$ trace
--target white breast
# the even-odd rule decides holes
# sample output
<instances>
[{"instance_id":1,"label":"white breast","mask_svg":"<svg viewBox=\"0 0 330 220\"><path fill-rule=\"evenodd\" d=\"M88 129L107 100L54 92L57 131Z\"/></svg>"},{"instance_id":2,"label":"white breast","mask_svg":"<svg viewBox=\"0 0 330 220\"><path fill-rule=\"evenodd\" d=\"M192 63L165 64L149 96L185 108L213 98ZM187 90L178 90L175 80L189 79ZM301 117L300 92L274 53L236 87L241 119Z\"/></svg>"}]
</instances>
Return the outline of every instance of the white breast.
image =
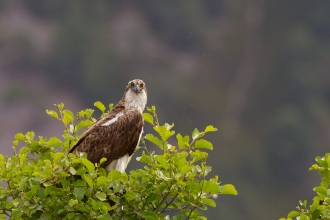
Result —
<instances>
[{"instance_id":1,"label":"white breast","mask_svg":"<svg viewBox=\"0 0 330 220\"><path fill-rule=\"evenodd\" d=\"M132 155L130 157L129 154L127 154L122 157L118 159L113 161L106 167L106 171L109 172L112 170L117 170L121 172L125 172L125 170L127 166L131 159Z\"/></svg>"},{"instance_id":2,"label":"white breast","mask_svg":"<svg viewBox=\"0 0 330 220\"><path fill-rule=\"evenodd\" d=\"M147 100L147 96L145 92L144 91L140 93L136 94L130 90L126 93L125 100L125 107L126 109L130 109L134 108L140 111L141 115L145 107Z\"/></svg>"}]
</instances>

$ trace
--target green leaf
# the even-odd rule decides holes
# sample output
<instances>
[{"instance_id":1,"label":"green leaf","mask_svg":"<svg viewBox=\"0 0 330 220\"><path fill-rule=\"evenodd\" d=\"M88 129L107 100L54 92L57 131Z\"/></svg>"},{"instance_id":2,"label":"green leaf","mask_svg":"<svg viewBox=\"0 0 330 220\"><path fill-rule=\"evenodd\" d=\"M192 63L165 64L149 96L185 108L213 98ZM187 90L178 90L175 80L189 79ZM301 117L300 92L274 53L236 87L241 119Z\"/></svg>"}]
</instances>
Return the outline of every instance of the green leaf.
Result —
<instances>
[{"instance_id":1,"label":"green leaf","mask_svg":"<svg viewBox=\"0 0 330 220\"><path fill-rule=\"evenodd\" d=\"M313 164L309 169L309 171L312 171L320 169L320 168L317 164Z\"/></svg>"},{"instance_id":2,"label":"green leaf","mask_svg":"<svg viewBox=\"0 0 330 220\"><path fill-rule=\"evenodd\" d=\"M56 112L53 110L48 110L47 108L46 113L50 116L58 119L58 115L57 112Z\"/></svg>"},{"instance_id":3,"label":"green leaf","mask_svg":"<svg viewBox=\"0 0 330 220\"><path fill-rule=\"evenodd\" d=\"M191 180L193 181L187 181L186 184L186 190L191 190L197 193L200 192L201 188L201 187L197 181L195 180Z\"/></svg>"},{"instance_id":4,"label":"green leaf","mask_svg":"<svg viewBox=\"0 0 330 220\"><path fill-rule=\"evenodd\" d=\"M150 156L148 155L144 155L146 154L142 155L141 157L137 157L136 159L137 161L149 164L153 163L152 162L152 160Z\"/></svg>"},{"instance_id":5,"label":"green leaf","mask_svg":"<svg viewBox=\"0 0 330 220\"><path fill-rule=\"evenodd\" d=\"M27 141L33 141L35 136L35 133L32 131L28 132L27 132L25 136Z\"/></svg>"},{"instance_id":6,"label":"green leaf","mask_svg":"<svg viewBox=\"0 0 330 220\"><path fill-rule=\"evenodd\" d=\"M61 104L54 104L55 108L56 106L61 112L64 107L64 103L59 103Z\"/></svg>"},{"instance_id":7,"label":"green leaf","mask_svg":"<svg viewBox=\"0 0 330 220\"><path fill-rule=\"evenodd\" d=\"M14 140L13 143L13 147L16 148L18 146L19 140Z\"/></svg>"},{"instance_id":8,"label":"green leaf","mask_svg":"<svg viewBox=\"0 0 330 220\"><path fill-rule=\"evenodd\" d=\"M155 170L156 175L160 178L166 181L171 180L171 178L165 176L163 172L159 170Z\"/></svg>"},{"instance_id":9,"label":"green leaf","mask_svg":"<svg viewBox=\"0 0 330 220\"><path fill-rule=\"evenodd\" d=\"M202 210L207 210L207 206L203 204L198 204L197 207L198 208Z\"/></svg>"},{"instance_id":10,"label":"green leaf","mask_svg":"<svg viewBox=\"0 0 330 220\"><path fill-rule=\"evenodd\" d=\"M132 191L129 191L125 193L124 197L125 197L127 201L130 201L136 198L137 193L136 193Z\"/></svg>"},{"instance_id":11,"label":"green leaf","mask_svg":"<svg viewBox=\"0 0 330 220\"><path fill-rule=\"evenodd\" d=\"M86 109L85 112L87 120L88 119L90 119L94 111L93 109Z\"/></svg>"},{"instance_id":12,"label":"green leaf","mask_svg":"<svg viewBox=\"0 0 330 220\"><path fill-rule=\"evenodd\" d=\"M25 135L22 134L22 133L18 133L13 137L16 139L21 141L25 141L26 139Z\"/></svg>"},{"instance_id":13,"label":"green leaf","mask_svg":"<svg viewBox=\"0 0 330 220\"><path fill-rule=\"evenodd\" d=\"M181 134L177 134L176 137L178 141L178 145L180 149L184 149L188 147L189 147L189 137L188 135L184 137L181 136Z\"/></svg>"},{"instance_id":14,"label":"green leaf","mask_svg":"<svg viewBox=\"0 0 330 220\"><path fill-rule=\"evenodd\" d=\"M174 123L171 124L173 125L171 125L167 123L165 123L164 126L167 130L171 130L174 126Z\"/></svg>"},{"instance_id":15,"label":"green leaf","mask_svg":"<svg viewBox=\"0 0 330 220\"><path fill-rule=\"evenodd\" d=\"M23 215L23 212L21 210L13 209L12 208L12 213L11 218L14 219L19 219L19 217Z\"/></svg>"},{"instance_id":16,"label":"green leaf","mask_svg":"<svg viewBox=\"0 0 330 220\"><path fill-rule=\"evenodd\" d=\"M62 112L63 116L63 123L67 125L69 123L73 122L74 120L74 115L71 111L67 110L65 110Z\"/></svg>"},{"instance_id":17,"label":"green leaf","mask_svg":"<svg viewBox=\"0 0 330 220\"><path fill-rule=\"evenodd\" d=\"M330 166L330 155L328 154L326 154L326 158L328 166L329 168Z\"/></svg>"},{"instance_id":18,"label":"green leaf","mask_svg":"<svg viewBox=\"0 0 330 220\"><path fill-rule=\"evenodd\" d=\"M232 184L226 184L221 186L222 190L221 189L221 194L236 195L238 194L237 190L235 188ZM214 185L214 189L216 188ZM215 192L213 193L217 193L219 192Z\"/></svg>"},{"instance_id":19,"label":"green leaf","mask_svg":"<svg viewBox=\"0 0 330 220\"><path fill-rule=\"evenodd\" d=\"M69 202L69 206L72 207L73 207L79 203L78 200L76 200L70 199Z\"/></svg>"},{"instance_id":20,"label":"green leaf","mask_svg":"<svg viewBox=\"0 0 330 220\"><path fill-rule=\"evenodd\" d=\"M86 187L86 182L82 180L78 179L79 180L74 181L72 185L75 186L81 186Z\"/></svg>"},{"instance_id":21,"label":"green leaf","mask_svg":"<svg viewBox=\"0 0 330 220\"><path fill-rule=\"evenodd\" d=\"M216 202L215 204L214 200L206 198L204 198L203 197L202 202L207 205L212 207L216 207Z\"/></svg>"},{"instance_id":22,"label":"green leaf","mask_svg":"<svg viewBox=\"0 0 330 220\"><path fill-rule=\"evenodd\" d=\"M80 201L84 197L86 190L85 188L81 187L75 187L73 192L76 199Z\"/></svg>"},{"instance_id":23,"label":"green leaf","mask_svg":"<svg viewBox=\"0 0 330 220\"><path fill-rule=\"evenodd\" d=\"M156 161L158 161L161 166L166 169L169 167L169 164L168 164L166 159L165 159L164 155L157 155L154 157Z\"/></svg>"},{"instance_id":24,"label":"green leaf","mask_svg":"<svg viewBox=\"0 0 330 220\"><path fill-rule=\"evenodd\" d=\"M70 187L71 183L66 179L63 179L61 182L62 188Z\"/></svg>"},{"instance_id":25,"label":"green leaf","mask_svg":"<svg viewBox=\"0 0 330 220\"><path fill-rule=\"evenodd\" d=\"M70 167L69 170L72 175L75 175L76 174L76 170L72 167Z\"/></svg>"},{"instance_id":26,"label":"green leaf","mask_svg":"<svg viewBox=\"0 0 330 220\"><path fill-rule=\"evenodd\" d=\"M199 211L195 209L190 215L191 218L188 219L194 219L207 220L206 217L202 216L201 215ZM186 213L186 214L187 215L189 212Z\"/></svg>"},{"instance_id":27,"label":"green leaf","mask_svg":"<svg viewBox=\"0 0 330 220\"><path fill-rule=\"evenodd\" d=\"M108 159L103 157L100 161L100 165L104 163L106 161L108 161L106 160Z\"/></svg>"},{"instance_id":28,"label":"green leaf","mask_svg":"<svg viewBox=\"0 0 330 220\"><path fill-rule=\"evenodd\" d=\"M109 110L111 111L113 109L114 105L115 104L111 103L109 105Z\"/></svg>"},{"instance_id":29,"label":"green leaf","mask_svg":"<svg viewBox=\"0 0 330 220\"><path fill-rule=\"evenodd\" d=\"M195 128L192 133L192 139L196 139L199 135L199 132L197 128Z\"/></svg>"},{"instance_id":30,"label":"green leaf","mask_svg":"<svg viewBox=\"0 0 330 220\"><path fill-rule=\"evenodd\" d=\"M86 110L82 110L77 113L78 117L79 118L83 118L86 114Z\"/></svg>"},{"instance_id":31,"label":"green leaf","mask_svg":"<svg viewBox=\"0 0 330 220\"><path fill-rule=\"evenodd\" d=\"M185 151L181 151L183 152L178 153L174 156L175 160L174 161L175 164L179 165L179 167L185 166L186 165L190 165L188 164L187 163L187 159L188 153Z\"/></svg>"},{"instance_id":32,"label":"green leaf","mask_svg":"<svg viewBox=\"0 0 330 220\"><path fill-rule=\"evenodd\" d=\"M179 169L181 174L184 174L190 171L191 171L192 167L193 166L183 165L185 166L181 166Z\"/></svg>"},{"instance_id":33,"label":"green leaf","mask_svg":"<svg viewBox=\"0 0 330 220\"><path fill-rule=\"evenodd\" d=\"M300 216L301 213L297 211L292 211L288 214L287 218L294 218Z\"/></svg>"},{"instance_id":34,"label":"green leaf","mask_svg":"<svg viewBox=\"0 0 330 220\"><path fill-rule=\"evenodd\" d=\"M323 167L326 168L328 168L328 164L326 160L325 162L325 158L318 157L317 156L315 160Z\"/></svg>"},{"instance_id":35,"label":"green leaf","mask_svg":"<svg viewBox=\"0 0 330 220\"><path fill-rule=\"evenodd\" d=\"M233 185L227 184L230 186L225 185L220 188L220 187L217 183L210 181L206 180L202 180L200 184L203 192L210 192L212 194L216 194L221 192L223 194L230 194L234 192L232 191L236 189L235 188L233 189L229 187ZM222 192L226 191L225 192L225 193Z\"/></svg>"},{"instance_id":36,"label":"green leaf","mask_svg":"<svg viewBox=\"0 0 330 220\"><path fill-rule=\"evenodd\" d=\"M208 125L205 130L205 132L213 132L217 131L217 128L213 127L212 125Z\"/></svg>"},{"instance_id":37,"label":"green leaf","mask_svg":"<svg viewBox=\"0 0 330 220\"><path fill-rule=\"evenodd\" d=\"M109 180L109 179L104 176L101 176L97 178L97 182L96 185L99 186L100 186L110 181Z\"/></svg>"},{"instance_id":38,"label":"green leaf","mask_svg":"<svg viewBox=\"0 0 330 220\"><path fill-rule=\"evenodd\" d=\"M147 107L147 111L148 111L154 114L156 113L156 107L154 106L150 107L152 108Z\"/></svg>"},{"instance_id":39,"label":"green leaf","mask_svg":"<svg viewBox=\"0 0 330 220\"><path fill-rule=\"evenodd\" d=\"M83 181L78 179L79 180L74 181L72 185L76 187L86 187L86 182Z\"/></svg>"},{"instance_id":40,"label":"green leaf","mask_svg":"<svg viewBox=\"0 0 330 220\"><path fill-rule=\"evenodd\" d=\"M111 170L108 174L108 175L112 181L114 181L120 179L122 177L122 173L119 171L115 170Z\"/></svg>"},{"instance_id":41,"label":"green leaf","mask_svg":"<svg viewBox=\"0 0 330 220\"><path fill-rule=\"evenodd\" d=\"M75 215L75 213L68 213L67 215L68 219L72 219Z\"/></svg>"},{"instance_id":42,"label":"green leaf","mask_svg":"<svg viewBox=\"0 0 330 220\"><path fill-rule=\"evenodd\" d=\"M154 124L153 116L151 114L147 113L143 113L143 117L144 121L145 121L151 124L151 125L155 125Z\"/></svg>"},{"instance_id":43,"label":"green leaf","mask_svg":"<svg viewBox=\"0 0 330 220\"><path fill-rule=\"evenodd\" d=\"M145 203L148 204L152 202L153 201L157 200L159 197L159 195L155 193L150 193L147 197Z\"/></svg>"},{"instance_id":44,"label":"green leaf","mask_svg":"<svg viewBox=\"0 0 330 220\"><path fill-rule=\"evenodd\" d=\"M93 172L94 172L95 168L93 164L94 163L91 163L88 159L84 158L82 158L82 161L83 165L87 168L90 173Z\"/></svg>"},{"instance_id":45,"label":"green leaf","mask_svg":"<svg viewBox=\"0 0 330 220\"><path fill-rule=\"evenodd\" d=\"M145 139L153 143L162 149L163 149L163 142L152 134L147 134L145 137Z\"/></svg>"},{"instance_id":46,"label":"green leaf","mask_svg":"<svg viewBox=\"0 0 330 220\"><path fill-rule=\"evenodd\" d=\"M158 218L155 212L149 211L141 211L136 213L144 219L153 220L158 220Z\"/></svg>"},{"instance_id":47,"label":"green leaf","mask_svg":"<svg viewBox=\"0 0 330 220\"><path fill-rule=\"evenodd\" d=\"M307 200L304 200L302 205L305 207L307 206Z\"/></svg>"},{"instance_id":48,"label":"green leaf","mask_svg":"<svg viewBox=\"0 0 330 220\"><path fill-rule=\"evenodd\" d=\"M74 129L75 132L79 131L84 128L87 127L88 127L88 125L87 121L83 120L85 121L80 121L75 127L75 131Z\"/></svg>"},{"instance_id":49,"label":"green leaf","mask_svg":"<svg viewBox=\"0 0 330 220\"><path fill-rule=\"evenodd\" d=\"M85 181L86 181L90 188L94 188L93 180L89 175L85 174L84 177Z\"/></svg>"},{"instance_id":50,"label":"green leaf","mask_svg":"<svg viewBox=\"0 0 330 220\"><path fill-rule=\"evenodd\" d=\"M321 186L317 186L319 187L315 187L313 190L318 193L324 196L327 196L327 189Z\"/></svg>"},{"instance_id":51,"label":"green leaf","mask_svg":"<svg viewBox=\"0 0 330 220\"><path fill-rule=\"evenodd\" d=\"M57 147L62 145L63 144L61 140L60 140L56 137L51 137L47 143L48 148L49 147L52 146Z\"/></svg>"},{"instance_id":52,"label":"green leaf","mask_svg":"<svg viewBox=\"0 0 330 220\"><path fill-rule=\"evenodd\" d=\"M98 168L99 177L100 176L105 176L106 177L108 172L106 172L104 168Z\"/></svg>"},{"instance_id":53,"label":"green leaf","mask_svg":"<svg viewBox=\"0 0 330 220\"><path fill-rule=\"evenodd\" d=\"M84 167L79 167L77 170L76 176L77 175L78 175L82 176L86 174L87 173L87 169Z\"/></svg>"},{"instance_id":54,"label":"green leaf","mask_svg":"<svg viewBox=\"0 0 330 220\"><path fill-rule=\"evenodd\" d=\"M207 176L209 172L213 171L212 170L212 167L210 166L205 166L204 175L205 176Z\"/></svg>"},{"instance_id":55,"label":"green leaf","mask_svg":"<svg viewBox=\"0 0 330 220\"><path fill-rule=\"evenodd\" d=\"M206 149L213 150L213 147L212 143L206 140L202 139L198 140L197 140L194 147L197 148L202 148Z\"/></svg>"},{"instance_id":56,"label":"green leaf","mask_svg":"<svg viewBox=\"0 0 330 220\"><path fill-rule=\"evenodd\" d=\"M105 201L106 199L106 194L103 192L99 192L95 194L96 197L102 201Z\"/></svg>"},{"instance_id":57,"label":"green leaf","mask_svg":"<svg viewBox=\"0 0 330 220\"><path fill-rule=\"evenodd\" d=\"M94 106L98 108L103 114L104 112L106 109L106 108L102 102L98 101L97 100L94 104Z\"/></svg>"},{"instance_id":58,"label":"green leaf","mask_svg":"<svg viewBox=\"0 0 330 220\"><path fill-rule=\"evenodd\" d=\"M6 165L5 166L4 157L1 153L0 155L0 166L4 169ZM1 190L1 186L0 184L0 188ZM0 172L1 174L1 169ZM1 178L2 178L2 177L1 176Z\"/></svg>"},{"instance_id":59,"label":"green leaf","mask_svg":"<svg viewBox=\"0 0 330 220\"><path fill-rule=\"evenodd\" d=\"M192 155L193 162L196 162L202 159L204 159L208 157L208 153L199 151L199 150L194 151L196 152L191 152L191 157Z\"/></svg>"},{"instance_id":60,"label":"green leaf","mask_svg":"<svg viewBox=\"0 0 330 220\"><path fill-rule=\"evenodd\" d=\"M158 133L161 137L164 142L170 137L175 134L175 131L170 131L169 129L173 126L166 124L163 126L156 126L155 125L154 130L158 132Z\"/></svg>"}]
</instances>

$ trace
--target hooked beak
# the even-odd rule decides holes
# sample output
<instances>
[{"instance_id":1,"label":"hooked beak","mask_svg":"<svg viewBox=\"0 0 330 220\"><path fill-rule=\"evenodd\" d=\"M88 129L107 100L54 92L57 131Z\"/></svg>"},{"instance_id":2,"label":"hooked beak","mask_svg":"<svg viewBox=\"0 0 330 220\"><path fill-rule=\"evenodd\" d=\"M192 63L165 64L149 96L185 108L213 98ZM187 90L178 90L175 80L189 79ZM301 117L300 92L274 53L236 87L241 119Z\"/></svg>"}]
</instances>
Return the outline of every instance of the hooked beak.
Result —
<instances>
[{"instance_id":1,"label":"hooked beak","mask_svg":"<svg viewBox=\"0 0 330 220\"><path fill-rule=\"evenodd\" d=\"M138 94L140 90L139 85L135 85L134 88L132 88L135 93Z\"/></svg>"}]
</instances>

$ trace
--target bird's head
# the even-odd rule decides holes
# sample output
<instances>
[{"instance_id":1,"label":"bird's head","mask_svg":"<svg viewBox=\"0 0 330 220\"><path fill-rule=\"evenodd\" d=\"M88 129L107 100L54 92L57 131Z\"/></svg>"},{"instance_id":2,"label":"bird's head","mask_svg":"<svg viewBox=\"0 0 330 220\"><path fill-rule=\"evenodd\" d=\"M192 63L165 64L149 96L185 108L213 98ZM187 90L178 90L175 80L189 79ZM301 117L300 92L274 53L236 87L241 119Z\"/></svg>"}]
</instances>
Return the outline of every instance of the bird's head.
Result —
<instances>
[{"instance_id":1,"label":"bird's head","mask_svg":"<svg viewBox=\"0 0 330 220\"><path fill-rule=\"evenodd\" d=\"M125 107L128 109L132 108L136 108L142 113L145 107L147 100L147 90L145 84L142 80L138 79L133 79L135 80L130 81L127 86L125 92Z\"/></svg>"}]
</instances>

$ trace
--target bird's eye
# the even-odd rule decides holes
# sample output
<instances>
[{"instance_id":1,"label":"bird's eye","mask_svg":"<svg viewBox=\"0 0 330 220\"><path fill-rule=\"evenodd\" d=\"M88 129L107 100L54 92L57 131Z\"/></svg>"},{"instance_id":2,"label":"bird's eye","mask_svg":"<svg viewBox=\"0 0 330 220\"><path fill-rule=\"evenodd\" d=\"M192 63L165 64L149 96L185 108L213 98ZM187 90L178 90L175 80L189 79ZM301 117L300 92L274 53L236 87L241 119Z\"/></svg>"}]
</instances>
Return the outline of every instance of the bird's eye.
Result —
<instances>
[{"instance_id":1,"label":"bird's eye","mask_svg":"<svg viewBox=\"0 0 330 220\"><path fill-rule=\"evenodd\" d=\"M133 88L134 86L133 82L132 84L131 82L129 85L129 88Z\"/></svg>"},{"instance_id":2,"label":"bird's eye","mask_svg":"<svg viewBox=\"0 0 330 220\"><path fill-rule=\"evenodd\" d=\"M142 84L141 83L140 88L144 88L145 86L146 85Z\"/></svg>"}]
</instances>

